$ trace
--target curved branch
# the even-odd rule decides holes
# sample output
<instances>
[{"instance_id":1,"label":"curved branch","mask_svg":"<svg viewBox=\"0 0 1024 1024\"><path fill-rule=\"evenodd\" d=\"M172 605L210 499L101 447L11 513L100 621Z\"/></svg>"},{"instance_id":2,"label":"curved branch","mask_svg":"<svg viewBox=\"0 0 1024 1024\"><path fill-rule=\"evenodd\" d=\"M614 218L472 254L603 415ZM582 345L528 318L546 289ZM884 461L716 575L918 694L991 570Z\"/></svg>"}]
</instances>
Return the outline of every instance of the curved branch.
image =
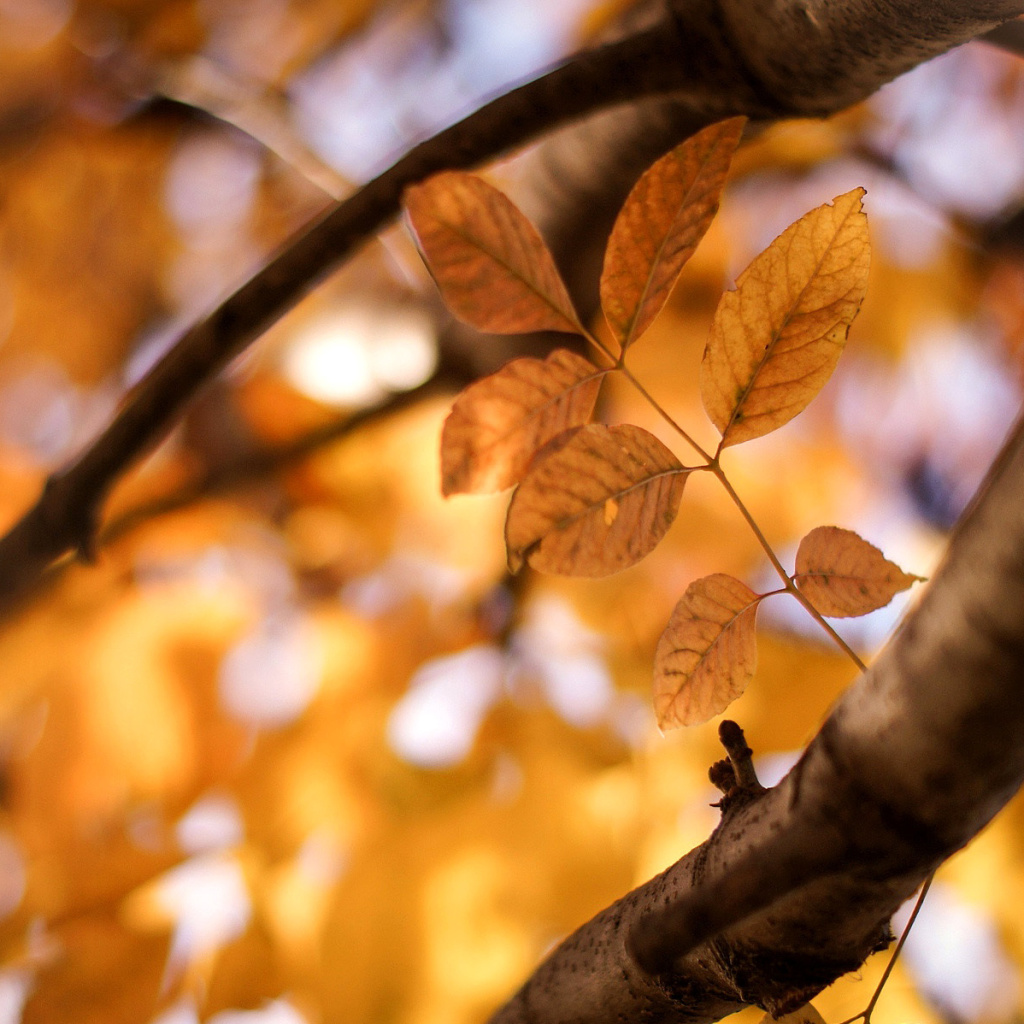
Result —
<instances>
[{"instance_id":1,"label":"curved branch","mask_svg":"<svg viewBox=\"0 0 1024 1024\"><path fill-rule=\"evenodd\" d=\"M1019 698L1024 662L1024 421L1020 420L954 537L945 561L919 604L868 672L845 693L793 771L777 787L726 807L721 824L706 843L593 919L562 944L493 1020L493 1024L566 1023L595 1024L651 1019L692 1024L711 1021L753 1002L778 1015L793 1010L889 941L888 919L941 862L972 839L1024 783L1024 702Z\"/></svg>"},{"instance_id":2,"label":"curved branch","mask_svg":"<svg viewBox=\"0 0 1024 1024\"><path fill-rule=\"evenodd\" d=\"M404 188L439 170L474 166L585 114L652 96L674 94L707 120L739 113L764 120L795 114L827 113L860 98L905 69L1024 11L1024 0L897 0L884 4L814 0L666 0L664 17L632 35L583 54L496 100L420 145L285 246L260 272L186 333L127 396L117 417L78 459L49 478L41 498L0 541L0 606L11 604L57 558L72 550L91 555L99 507L113 483L128 467L166 435L186 405L202 386L358 247L398 214Z\"/></svg>"}]
</instances>

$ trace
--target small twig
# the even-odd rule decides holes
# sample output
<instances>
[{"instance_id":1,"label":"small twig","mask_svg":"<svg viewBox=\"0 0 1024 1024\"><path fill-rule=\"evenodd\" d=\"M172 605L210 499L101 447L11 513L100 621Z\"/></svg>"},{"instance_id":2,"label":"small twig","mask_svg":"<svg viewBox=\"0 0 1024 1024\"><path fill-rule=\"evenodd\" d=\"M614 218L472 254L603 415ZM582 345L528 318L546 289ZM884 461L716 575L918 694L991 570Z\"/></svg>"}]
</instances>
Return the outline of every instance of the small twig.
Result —
<instances>
[{"instance_id":1,"label":"small twig","mask_svg":"<svg viewBox=\"0 0 1024 1024\"><path fill-rule=\"evenodd\" d=\"M926 896L935 876L933 871L927 878L923 884L918 896L914 907L878 984L865 1010L840 1023L843 1024L852 1024L856 1021L863 1020L865 1024L870 1024L871 1016L886 984L893 970L923 904Z\"/></svg>"},{"instance_id":2,"label":"small twig","mask_svg":"<svg viewBox=\"0 0 1024 1024\"><path fill-rule=\"evenodd\" d=\"M95 548L101 551L144 523L179 510L204 499L235 490L268 477L302 460L360 428L433 396L451 393L470 380L469 375L448 371L436 374L429 380L409 391L389 395L376 405L342 417L312 429L287 442L248 452L213 467L166 495L141 503L122 512L102 527L95 536ZM74 563L74 557L70 554L53 562L21 596L20 601L34 597L41 588L55 584Z\"/></svg>"}]
</instances>

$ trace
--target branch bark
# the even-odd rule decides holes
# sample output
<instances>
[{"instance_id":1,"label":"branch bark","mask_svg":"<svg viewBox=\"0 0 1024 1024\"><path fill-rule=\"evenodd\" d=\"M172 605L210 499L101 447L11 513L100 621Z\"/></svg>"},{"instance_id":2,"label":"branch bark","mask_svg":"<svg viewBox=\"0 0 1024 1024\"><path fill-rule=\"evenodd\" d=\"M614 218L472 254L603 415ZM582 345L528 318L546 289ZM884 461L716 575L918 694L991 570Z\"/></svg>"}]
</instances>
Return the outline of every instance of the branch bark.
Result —
<instances>
[{"instance_id":1,"label":"branch bark","mask_svg":"<svg viewBox=\"0 0 1024 1024\"><path fill-rule=\"evenodd\" d=\"M670 96L690 109L694 126L737 113L764 121L794 115L827 114L864 97L897 74L1024 11L1024 0L891 0L885 4L861 0L666 0L663 16L633 34L582 55L496 100L420 145L285 246L259 273L185 334L128 395L113 422L77 460L50 477L39 500L0 541L0 605L8 605L33 584L52 561L73 549L90 556L101 503L118 476L169 432L189 400L211 378L359 246L398 214L404 188L441 169L473 166L585 114L649 97Z\"/></svg>"},{"instance_id":2,"label":"branch bark","mask_svg":"<svg viewBox=\"0 0 1024 1024\"><path fill-rule=\"evenodd\" d=\"M554 951L510 1002L495 1015L491 1024L612 1024L621 1020L708 1023L753 1002L777 1015L791 1011L889 942L888 919L938 865L980 831L1024 782L1024 702L1019 698L1024 662L1024 421L1020 420L954 537L945 562L916 608L870 670L842 697L792 772L775 788L764 792L754 781L737 787L712 838L660 875L629 894L586 924Z\"/></svg>"}]
</instances>

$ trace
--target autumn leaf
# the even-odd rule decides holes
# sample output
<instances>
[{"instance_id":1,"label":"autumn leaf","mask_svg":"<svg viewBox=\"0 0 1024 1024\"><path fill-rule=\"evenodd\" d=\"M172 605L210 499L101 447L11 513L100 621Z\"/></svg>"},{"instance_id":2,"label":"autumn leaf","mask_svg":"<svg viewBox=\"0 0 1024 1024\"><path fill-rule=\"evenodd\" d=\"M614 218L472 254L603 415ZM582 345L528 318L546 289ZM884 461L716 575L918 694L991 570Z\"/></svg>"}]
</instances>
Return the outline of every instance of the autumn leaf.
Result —
<instances>
[{"instance_id":1,"label":"autumn leaf","mask_svg":"<svg viewBox=\"0 0 1024 1024\"><path fill-rule=\"evenodd\" d=\"M755 624L756 610L761 597L740 581L726 574L714 574L692 582L677 605L659 642L655 655L654 705L659 727L665 729L702 723L719 714L744 692L754 673L756 664Z\"/></svg>"},{"instance_id":2,"label":"autumn leaf","mask_svg":"<svg viewBox=\"0 0 1024 1024\"><path fill-rule=\"evenodd\" d=\"M732 157L742 133L746 118L734 118L708 127L667 154L646 171L631 192L617 218L608 243L600 285L601 304L610 328L624 350L643 333L664 306L682 268L713 221Z\"/></svg>"},{"instance_id":3,"label":"autumn leaf","mask_svg":"<svg viewBox=\"0 0 1024 1024\"><path fill-rule=\"evenodd\" d=\"M795 582L801 591L822 615L834 617L854 617L866 614L888 604L896 593L903 591L922 578L902 571L896 564L884 558L881 551L852 531L828 526L814 529L800 542L796 557Z\"/></svg>"},{"instance_id":4,"label":"autumn leaf","mask_svg":"<svg viewBox=\"0 0 1024 1024\"><path fill-rule=\"evenodd\" d=\"M517 572L526 561L537 570L566 575L599 576L614 573L639 561L658 544L677 515L687 471L669 449L650 433L637 426L592 424L581 427L566 443L549 452L539 454L510 503L506 525L506 540L510 568Z\"/></svg>"},{"instance_id":5,"label":"autumn leaf","mask_svg":"<svg viewBox=\"0 0 1024 1024\"><path fill-rule=\"evenodd\" d=\"M866 218L860 207L864 189L858 188L805 215L779 236L738 278L736 289L725 293L717 309L701 367L701 392L706 411L723 436L719 449L765 435L786 423L804 409L827 382L844 347L849 328L865 295L870 254Z\"/></svg>"},{"instance_id":6,"label":"autumn leaf","mask_svg":"<svg viewBox=\"0 0 1024 1024\"><path fill-rule=\"evenodd\" d=\"M460 394L444 424L441 446L442 489L445 496L457 493L484 493L501 490L519 482L533 454L558 434L589 421L605 373L584 358L564 349L557 349L544 360L529 357L514 360L495 373L471 385Z\"/></svg>"},{"instance_id":7,"label":"autumn leaf","mask_svg":"<svg viewBox=\"0 0 1024 1024\"><path fill-rule=\"evenodd\" d=\"M545 330L584 333L549 251L535 228L505 195L479 177L461 172L444 172L406 190L404 204L425 259L447 305L459 317L478 330L496 333L520 333Z\"/></svg>"}]
</instances>

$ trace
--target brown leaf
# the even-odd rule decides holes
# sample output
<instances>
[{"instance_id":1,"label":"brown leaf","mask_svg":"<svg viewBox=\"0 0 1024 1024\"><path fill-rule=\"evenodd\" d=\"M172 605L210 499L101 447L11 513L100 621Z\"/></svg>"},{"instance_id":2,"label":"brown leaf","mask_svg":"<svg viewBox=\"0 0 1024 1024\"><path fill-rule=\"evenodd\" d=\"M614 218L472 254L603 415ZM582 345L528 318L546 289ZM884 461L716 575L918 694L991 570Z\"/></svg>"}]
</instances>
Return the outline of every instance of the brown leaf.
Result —
<instances>
[{"instance_id":1,"label":"brown leaf","mask_svg":"<svg viewBox=\"0 0 1024 1024\"><path fill-rule=\"evenodd\" d=\"M608 243L600 286L601 304L610 327L623 349L639 338L664 306L684 264L689 259L717 212L720 195L746 119L738 117L708 127L671 151L645 172L631 192L617 218Z\"/></svg>"},{"instance_id":2,"label":"brown leaf","mask_svg":"<svg viewBox=\"0 0 1024 1024\"><path fill-rule=\"evenodd\" d=\"M905 573L894 563L884 558L881 551L852 531L828 526L814 529L802 540L797 551L795 581L801 591L822 615L834 617L854 617L866 614L888 604L896 593L907 589L922 577Z\"/></svg>"},{"instance_id":3,"label":"brown leaf","mask_svg":"<svg viewBox=\"0 0 1024 1024\"><path fill-rule=\"evenodd\" d=\"M559 348L545 359L523 358L512 361L493 374L469 386L458 396L444 425L441 445L442 489L445 496L457 493L484 493L501 490L518 483L535 451L566 429L586 423L590 417L606 370L600 370L587 360L567 350Z\"/></svg>"},{"instance_id":4,"label":"brown leaf","mask_svg":"<svg viewBox=\"0 0 1024 1024\"><path fill-rule=\"evenodd\" d=\"M805 215L779 236L738 278L736 290L725 293L717 309L701 368L701 393L707 413L722 435L721 448L762 436L786 423L804 409L827 382L844 347L849 327L864 297L870 256L866 217L860 209L864 189L858 188Z\"/></svg>"},{"instance_id":5,"label":"brown leaf","mask_svg":"<svg viewBox=\"0 0 1024 1024\"><path fill-rule=\"evenodd\" d=\"M614 573L639 561L658 544L676 517L688 472L669 449L650 433L634 425L607 426L592 423L579 429L563 446L537 457L511 501L506 524L506 540L510 568L517 572L526 561L537 570L566 575L599 576Z\"/></svg>"},{"instance_id":6,"label":"brown leaf","mask_svg":"<svg viewBox=\"0 0 1024 1024\"><path fill-rule=\"evenodd\" d=\"M754 673L756 664L755 619L760 596L740 581L726 574L715 574L693 581L677 605L659 642L655 656L654 705L659 727L663 729L702 723L719 714L746 689Z\"/></svg>"},{"instance_id":7,"label":"brown leaf","mask_svg":"<svg viewBox=\"0 0 1024 1024\"><path fill-rule=\"evenodd\" d=\"M479 177L461 172L443 172L405 191L405 207L425 259L447 305L460 318L479 330L495 333L520 333L544 330L584 333L549 251L535 228L505 195Z\"/></svg>"}]
</instances>

